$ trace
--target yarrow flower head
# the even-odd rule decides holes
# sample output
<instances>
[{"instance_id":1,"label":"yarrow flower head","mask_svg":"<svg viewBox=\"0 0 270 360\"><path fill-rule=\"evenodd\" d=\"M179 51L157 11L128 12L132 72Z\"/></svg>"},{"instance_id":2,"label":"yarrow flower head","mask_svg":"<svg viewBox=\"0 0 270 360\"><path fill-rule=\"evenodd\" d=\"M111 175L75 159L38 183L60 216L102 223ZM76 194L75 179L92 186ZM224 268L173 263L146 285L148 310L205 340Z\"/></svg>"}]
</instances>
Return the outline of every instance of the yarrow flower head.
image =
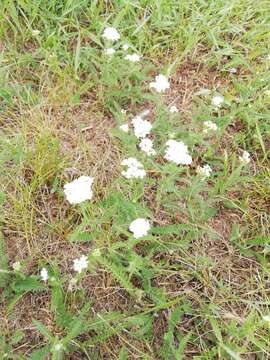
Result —
<instances>
[{"instance_id":1,"label":"yarrow flower head","mask_svg":"<svg viewBox=\"0 0 270 360\"><path fill-rule=\"evenodd\" d=\"M134 128L134 132L136 137L139 138L145 138L150 132L152 128L152 124L148 121L141 118L143 117L137 116L136 117L131 120L133 121L131 121Z\"/></svg>"},{"instance_id":2,"label":"yarrow flower head","mask_svg":"<svg viewBox=\"0 0 270 360\"><path fill-rule=\"evenodd\" d=\"M214 122L210 121L205 121L203 124L204 128L203 131L204 133L208 133L210 131L216 131L218 128L216 124Z\"/></svg>"},{"instance_id":3,"label":"yarrow flower head","mask_svg":"<svg viewBox=\"0 0 270 360\"><path fill-rule=\"evenodd\" d=\"M125 159L121 162L121 165L126 166L127 166L127 170L126 171L122 171L122 175L126 177L127 179L136 178L143 178L146 174L142 164L135 158L129 157L131 158Z\"/></svg>"},{"instance_id":4,"label":"yarrow flower head","mask_svg":"<svg viewBox=\"0 0 270 360\"><path fill-rule=\"evenodd\" d=\"M229 72L233 74L237 73L237 68L236 68L233 67L229 69Z\"/></svg>"},{"instance_id":5,"label":"yarrow flower head","mask_svg":"<svg viewBox=\"0 0 270 360\"><path fill-rule=\"evenodd\" d=\"M130 47L129 44L125 43L124 45L123 43L122 49L125 51L127 51L129 48Z\"/></svg>"},{"instance_id":6,"label":"yarrow flower head","mask_svg":"<svg viewBox=\"0 0 270 360\"><path fill-rule=\"evenodd\" d=\"M249 161L251 161L249 152L245 151L244 150L241 156L239 156L239 158L240 162L244 164L247 164L251 162Z\"/></svg>"},{"instance_id":7,"label":"yarrow flower head","mask_svg":"<svg viewBox=\"0 0 270 360\"><path fill-rule=\"evenodd\" d=\"M45 282L47 281L49 277L48 276L48 272L46 268L42 268L40 273L41 279Z\"/></svg>"},{"instance_id":8,"label":"yarrow flower head","mask_svg":"<svg viewBox=\"0 0 270 360\"><path fill-rule=\"evenodd\" d=\"M88 176L82 176L77 179L71 182L64 185L64 192L66 196L66 197L70 204L77 204L82 202L86 200L90 200L91 199L93 194L92 189L93 178Z\"/></svg>"},{"instance_id":9,"label":"yarrow flower head","mask_svg":"<svg viewBox=\"0 0 270 360\"><path fill-rule=\"evenodd\" d=\"M106 39L107 40L114 41L112 42L117 41L120 39L120 35L118 31L113 27L106 27L103 32L102 37Z\"/></svg>"},{"instance_id":10,"label":"yarrow flower head","mask_svg":"<svg viewBox=\"0 0 270 360\"><path fill-rule=\"evenodd\" d=\"M178 108L174 105L170 107L169 110L170 113L178 113L179 112Z\"/></svg>"},{"instance_id":11,"label":"yarrow flower head","mask_svg":"<svg viewBox=\"0 0 270 360\"><path fill-rule=\"evenodd\" d=\"M221 95L216 95L212 98L212 102L211 100L213 106L220 107L223 103L224 101L224 97Z\"/></svg>"},{"instance_id":12,"label":"yarrow flower head","mask_svg":"<svg viewBox=\"0 0 270 360\"><path fill-rule=\"evenodd\" d=\"M88 261L86 256L84 255L83 255L78 259L73 260L73 265L74 271L78 272L79 274L85 269L87 269L88 265Z\"/></svg>"},{"instance_id":13,"label":"yarrow flower head","mask_svg":"<svg viewBox=\"0 0 270 360\"><path fill-rule=\"evenodd\" d=\"M141 57L137 54L133 53L135 54L127 54L125 57L125 59L131 62L139 62Z\"/></svg>"},{"instance_id":14,"label":"yarrow flower head","mask_svg":"<svg viewBox=\"0 0 270 360\"><path fill-rule=\"evenodd\" d=\"M158 93L163 92L171 87L167 78L167 77L161 74L160 74L155 77L155 81L150 83L150 88L154 88Z\"/></svg>"},{"instance_id":15,"label":"yarrow flower head","mask_svg":"<svg viewBox=\"0 0 270 360\"><path fill-rule=\"evenodd\" d=\"M192 162L192 158L188 152L188 148L183 142L179 142L175 140L168 140L166 143L167 148L165 154L164 158L169 161L173 161L174 162L178 165L180 164L185 165L190 165Z\"/></svg>"},{"instance_id":16,"label":"yarrow flower head","mask_svg":"<svg viewBox=\"0 0 270 360\"><path fill-rule=\"evenodd\" d=\"M146 153L146 154L150 156L152 155L156 155L156 152L153 147L153 143L151 139L145 138L143 139L142 139L139 145L140 149Z\"/></svg>"},{"instance_id":17,"label":"yarrow flower head","mask_svg":"<svg viewBox=\"0 0 270 360\"><path fill-rule=\"evenodd\" d=\"M150 225L149 221L143 218L137 218L136 220L132 221L129 227L129 229L133 234L134 238L137 239L147 235L147 234L150 229Z\"/></svg>"},{"instance_id":18,"label":"yarrow flower head","mask_svg":"<svg viewBox=\"0 0 270 360\"><path fill-rule=\"evenodd\" d=\"M212 168L207 164L206 165L197 167L197 172L200 176L204 177L208 177L210 176L212 172Z\"/></svg>"},{"instance_id":19,"label":"yarrow flower head","mask_svg":"<svg viewBox=\"0 0 270 360\"><path fill-rule=\"evenodd\" d=\"M13 270L16 271L20 271L21 269L21 263L18 261L17 261L13 263L12 266Z\"/></svg>"},{"instance_id":20,"label":"yarrow flower head","mask_svg":"<svg viewBox=\"0 0 270 360\"><path fill-rule=\"evenodd\" d=\"M56 345L55 343L54 350L58 352L58 351L62 350L63 346L63 344L61 343L57 343Z\"/></svg>"},{"instance_id":21,"label":"yarrow flower head","mask_svg":"<svg viewBox=\"0 0 270 360\"><path fill-rule=\"evenodd\" d=\"M129 129L129 125L126 123L121 125L120 124L119 129L126 133L128 133Z\"/></svg>"},{"instance_id":22,"label":"yarrow flower head","mask_svg":"<svg viewBox=\"0 0 270 360\"><path fill-rule=\"evenodd\" d=\"M40 34L40 30L36 29L32 30L32 35L34 36L38 36Z\"/></svg>"},{"instance_id":23,"label":"yarrow flower head","mask_svg":"<svg viewBox=\"0 0 270 360\"><path fill-rule=\"evenodd\" d=\"M114 54L115 53L115 49L111 48L106 48L104 51L106 55L110 56Z\"/></svg>"}]
</instances>

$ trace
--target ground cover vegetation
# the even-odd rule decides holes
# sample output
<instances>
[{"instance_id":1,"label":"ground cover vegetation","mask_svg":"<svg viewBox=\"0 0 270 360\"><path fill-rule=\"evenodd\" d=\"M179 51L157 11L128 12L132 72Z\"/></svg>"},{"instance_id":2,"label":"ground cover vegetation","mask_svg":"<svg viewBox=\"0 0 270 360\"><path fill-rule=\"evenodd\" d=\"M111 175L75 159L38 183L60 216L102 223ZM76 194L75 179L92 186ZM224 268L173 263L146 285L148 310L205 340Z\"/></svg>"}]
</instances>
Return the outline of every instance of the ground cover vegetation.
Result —
<instances>
[{"instance_id":1,"label":"ground cover vegetation","mask_svg":"<svg viewBox=\"0 0 270 360\"><path fill-rule=\"evenodd\" d=\"M2 0L0 11L0 176L1 180L0 293L0 359L165 359L270 359L269 332L270 328L269 259L270 243L269 224L270 74L270 4L268 0L177 0L98 1L94 0Z\"/></svg>"}]
</instances>

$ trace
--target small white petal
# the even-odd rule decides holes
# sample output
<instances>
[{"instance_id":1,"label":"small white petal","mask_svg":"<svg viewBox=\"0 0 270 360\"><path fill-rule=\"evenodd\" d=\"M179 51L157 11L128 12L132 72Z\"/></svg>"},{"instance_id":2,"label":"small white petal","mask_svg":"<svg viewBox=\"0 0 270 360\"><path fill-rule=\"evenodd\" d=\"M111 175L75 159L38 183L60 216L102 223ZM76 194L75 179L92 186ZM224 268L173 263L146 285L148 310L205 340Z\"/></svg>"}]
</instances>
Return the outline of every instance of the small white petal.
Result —
<instances>
[{"instance_id":1,"label":"small white petal","mask_svg":"<svg viewBox=\"0 0 270 360\"><path fill-rule=\"evenodd\" d=\"M82 202L86 200L90 200L92 197L93 193L91 188L93 182L93 178L88 176L82 176L72 182L68 183L64 185L64 192L66 196L66 197L70 204L77 204Z\"/></svg>"},{"instance_id":2,"label":"small white petal","mask_svg":"<svg viewBox=\"0 0 270 360\"><path fill-rule=\"evenodd\" d=\"M129 227L129 230L132 232L135 239L146 236L148 232L150 229L150 225L149 221L143 218L139 218L133 221L132 221Z\"/></svg>"},{"instance_id":3,"label":"small white petal","mask_svg":"<svg viewBox=\"0 0 270 360\"><path fill-rule=\"evenodd\" d=\"M139 62L140 60L140 56L137 54L129 54L125 56L125 59L131 62Z\"/></svg>"},{"instance_id":4,"label":"small white petal","mask_svg":"<svg viewBox=\"0 0 270 360\"><path fill-rule=\"evenodd\" d=\"M152 124L148 121L141 118L143 117L140 116L136 116L136 117L131 120L133 121L131 121L134 128L134 132L136 137L139 138L145 138L150 132L152 128Z\"/></svg>"},{"instance_id":5,"label":"small white petal","mask_svg":"<svg viewBox=\"0 0 270 360\"><path fill-rule=\"evenodd\" d=\"M168 89L170 88L170 84L168 80L164 75L160 74L155 77L155 81L150 83L150 88L154 88L158 93L163 92Z\"/></svg>"},{"instance_id":6,"label":"small white petal","mask_svg":"<svg viewBox=\"0 0 270 360\"><path fill-rule=\"evenodd\" d=\"M130 47L129 44L125 43L127 44L123 44L122 49L125 51L127 51L129 48Z\"/></svg>"},{"instance_id":7,"label":"small white petal","mask_svg":"<svg viewBox=\"0 0 270 360\"><path fill-rule=\"evenodd\" d=\"M208 133L210 131L217 131L218 127L217 126L214 122L210 121L205 121L203 124L204 127L203 131L204 133Z\"/></svg>"},{"instance_id":8,"label":"small white petal","mask_svg":"<svg viewBox=\"0 0 270 360\"><path fill-rule=\"evenodd\" d=\"M117 41L120 39L120 35L118 31L113 27L106 27L103 32L102 37L106 39L107 40L114 41L112 42Z\"/></svg>"},{"instance_id":9,"label":"small white petal","mask_svg":"<svg viewBox=\"0 0 270 360\"><path fill-rule=\"evenodd\" d=\"M111 48L106 48L104 51L106 55L110 56L114 54L115 53L115 49Z\"/></svg>"},{"instance_id":10,"label":"small white petal","mask_svg":"<svg viewBox=\"0 0 270 360\"><path fill-rule=\"evenodd\" d=\"M40 273L41 278L45 283L48 279L48 272L46 268L42 268L41 272Z\"/></svg>"},{"instance_id":11,"label":"small white petal","mask_svg":"<svg viewBox=\"0 0 270 360\"><path fill-rule=\"evenodd\" d=\"M151 139L145 138L143 139L142 139L139 145L140 149L146 153L146 154L150 156L152 155L156 155L156 151L153 148L153 143Z\"/></svg>"},{"instance_id":12,"label":"small white petal","mask_svg":"<svg viewBox=\"0 0 270 360\"><path fill-rule=\"evenodd\" d=\"M55 351L59 352L57 351L59 351L63 348L63 344L61 343L57 343L57 345L56 343L54 347Z\"/></svg>"},{"instance_id":13,"label":"small white petal","mask_svg":"<svg viewBox=\"0 0 270 360\"><path fill-rule=\"evenodd\" d=\"M197 167L197 173L203 177L208 177L210 176L212 172L212 168L207 164L202 167L201 166Z\"/></svg>"},{"instance_id":14,"label":"small white petal","mask_svg":"<svg viewBox=\"0 0 270 360\"><path fill-rule=\"evenodd\" d=\"M21 269L21 264L18 260L16 263L15 261L12 265L13 270L16 271L20 271Z\"/></svg>"},{"instance_id":15,"label":"small white petal","mask_svg":"<svg viewBox=\"0 0 270 360\"><path fill-rule=\"evenodd\" d=\"M129 157L131 158L125 159L121 162L122 167L123 166L127 166L127 170L123 171L122 172L121 174L128 179L135 178L143 178L146 174L142 164L135 158Z\"/></svg>"},{"instance_id":16,"label":"small white petal","mask_svg":"<svg viewBox=\"0 0 270 360\"><path fill-rule=\"evenodd\" d=\"M190 165L192 162L192 158L188 152L188 148L183 142L179 142L175 140L168 140L166 143L166 149L164 157L166 160L175 162L178 165L182 164L183 165Z\"/></svg>"},{"instance_id":17,"label":"small white petal","mask_svg":"<svg viewBox=\"0 0 270 360\"><path fill-rule=\"evenodd\" d=\"M84 255L83 255L78 259L73 260L73 267L74 271L79 272L77 273L81 273L84 269L87 269L88 265L88 260L86 256Z\"/></svg>"},{"instance_id":18,"label":"small white petal","mask_svg":"<svg viewBox=\"0 0 270 360\"><path fill-rule=\"evenodd\" d=\"M239 156L240 163L241 161L243 164L247 164L251 162L249 161L251 161L249 152L245 151L244 150L241 156Z\"/></svg>"},{"instance_id":19,"label":"small white petal","mask_svg":"<svg viewBox=\"0 0 270 360\"><path fill-rule=\"evenodd\" d=\"M215 95L212 99L212 105L217 106L215 107L220 107L224 102L224 97L220 95Z\"/></svg>"},{"instance_id":20,"label":"small white petal","mask_svg":"<svg viewBox=\"0 0 270 360\"><path fill-rule=\"evenodd\" d=\"M126 133L128 133L129 129L129 125L126 123L127 124L123 124L119 126L119 129Z\"/></svg>"},{"instance_id":21,"label":"small white petal","mask_svg":"<svg viewBox=\"0 0 270 360\"><path fill-rule=\"evenodd\" d=\"M40 31L36 29L32 30L32 35L34 36L38 36L40 33Z\"/></svg>"},{"instance_id":22,"label":"small white petal","mask_svg":"<svg viewBox=\"0 0 270 360\"><path fill-rule=\"evenodd\" d=\"M174 105L169 108L170 113L178 113L179 112L178 108Z\"/></svg>"}]
</instances>

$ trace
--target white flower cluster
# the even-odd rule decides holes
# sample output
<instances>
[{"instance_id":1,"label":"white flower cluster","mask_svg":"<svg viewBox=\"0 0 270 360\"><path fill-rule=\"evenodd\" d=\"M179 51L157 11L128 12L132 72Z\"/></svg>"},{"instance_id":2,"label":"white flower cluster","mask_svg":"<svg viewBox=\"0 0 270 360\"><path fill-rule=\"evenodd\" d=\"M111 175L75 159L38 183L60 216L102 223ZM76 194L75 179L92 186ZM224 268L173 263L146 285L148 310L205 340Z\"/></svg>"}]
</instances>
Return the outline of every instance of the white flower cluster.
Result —
<instances>
[{"instance_id":1,"label":"white flower cluster","mask_svg":"<svg viewBox=\"0 0 270 360\"><path fill-rule=\"evenodd\" d=\"M112 27L106 27L103 32L102 37L106 40L113 42L115 42L119 40L121 36L120 35L116 28ZM131 54L127 54L124 58L124 59L134 63L140 61L141 56L135 53ZM114 48L110 47L111 48L107 48L104 50L105 54L110 56L114 54L116 51ZM123 44L122 49L124 50L122 51L126 51L130 48L129 44Z\"/></svg>"},{"instance_id":2,"label":"white flower cluster","mask_svg":"<svg viewBox=\"0 0 270 360\"><path fill-rule=\"evenodd\" d=\"M127 51L129 48L130 47L129 44L125 43L124 45L123 43L122 49L125 51Z\"/></svg>"},{"instance_id":3,"label":"white flower cluster","mask_svg":"<svg viewBox=\"0 0 270 360\"><path fill-rule=\"evenodd\" d=\"M217 126L214 122L210 121L205 121L203 124L204 127L203 131L204 133L208 133L210 131L217 131L218 127Z\"/></svg>"},{"instance_id":4,"label":"white flower cluster","mask_svg":"<svg viewBox=\"0 0 270 360\"><path fill-rule=\"evenodd\" d=\"M13 263L12 266L13 270L16 271L21 271L21 267L22 269L21 264L19 261L17 261Z\"/></svg>"},{"instance_id":5,"label":"white flower cluster","mask_svg":"<svg viewBox=\"0 0 270 360\"><path fill-rule=\"evenodd\" d=\"M78 272L80 274L85 269L87 269L88 265L88 260L86 256L84 255L83 255L78 259L73 260L73 265L74 271Z\"/></svg>"},{"instance_id":6,"label":"white flower cluster","mask_svg":"<svg viewBox=\"0 0 270 360\"><path fill-rule=\"evenodd\" d=\"M34 36L38 36L40 34L40 30L36 29L33 29L32 32L33 37Z\"/></svg>"},{"instance_id":7,"label":"white flower cluster","mask_svg":"<svg viewBox=\"0 0 270 360\"><path fill-rule=\"evenodd\" d=\"M152 128L152 124L148 121L143 119L142 116L145 116L149 114L149 110L145 110L144 112L139 115L135 116L131 121L131 122L133 126L135 136L141 140L139 144L139 148L148 155L150 156L152 155L156 155L156 152L153 147L153 141L150 139L145 137L150 134ZM119 126L119 127L122 131L127 133L129 130L129 125L126 123Z\"/></svg>"},{"instance_id":8,"label":"white flower cluster","mask_svg":"<svg viewBox=\"0 0 270 360\"><path fill-rule=\"evenodd\" d=\"M148 121L139 116L134 117L131 122L134 128L134 132L136 137L139 138L144 138L148 135L149 135L152 128L152 124Z\"/></svg>"},{"instance_id":9,"label":"white flower cluster","mask_svg":"<svg viewBox=\"0 0 270 360\"><path fill-rule=\"evenodd\" d=\"M63 348L63 344L61 343L56 343L54 347L54 350L57 352L61 351Z\"/></svg>"},{"instance_id":10,"label":"white flower cluster","mask_svg":"<svg viewBox=\"0 0 270 360\"><path fill-rule=\"evenodd\" d=\"M106 48L105 50L105 54L109 56L113 55L115 53L115 49L111 48Z\"/></svg>"},{"instance_id":11,"label":"white flower cluster","mask_svg":"<svg viewBox=\"0 0 270 360\"><path fill-rule=\"evenodd\" d=\"M197 172L200 176L204 177L208 177L210 176L212 172L212 167L211 169L210 165L206 164L207 165L197 167Z\"/></svg>"},{"instance_id":12,"label":"white flower cluster","mask_svg":"<svg viewBox=\"0 0 270 360\"><path fill-rule=\"evenodd\" d=\"M179 112L178 108L174 105L170 107L169 110L170 113L178 113Z\"/></svg>"},{"instance_id":13,"label":"white flower cluster","mask_svg":"<svg viewBox=\"0 0 270 360\"><path fill-rule=\"evenodd\" d=\"M125 56L125 60L127 60L131 62L139 62L140 60L140 56L138 54L134 53L135 54L128 54Z\"/></svg>"},{"instance_id":14,"label":"white flower cluster","mask_svg":"<svg viewBox=\"0 0 270 360\"><path fill-rule=\"evenodd\" d=\"M123 124L119 126L120 130L124 131L122 132L128 133L129 129L129 125L126 123L124 124Z\"/></svg>"},{"instance_id":15,"label":"white flower cluster","mask_svg":"<svg viewBox=\"0 0 270 360\"><path fill-rule=\"evenodd\" d=\"M143 178L146 174L145 169L144 171L143 165L135 158L131 157L127 159L124 159L121 163L121 165L126 166L128 170L122 171L122 175L128 179L135 178Z\"/></svg>"},{"instance_id":16,"label":"white flower cluster","mask_svg":"<svg viewBox=\"0 0 270 360\"><path fill-rule=\"evenodd\" d=\"M66 197L70 204L78 204L92 198L93 194L92 190L93 178L88 176L82 176L73 181L64 185L64 192ZM135 136L140 140L138 147L149 156L155 156L156 152L153 146L153 141L147 137L150 133L152 129L152 123L142 118L151 112L147 109L146 111L134 117L131 121L134 131ZM166 142L166 147L164 157L166 160L171 161L178 165L190 165L192 162L192 157L189 152L188 147L183 141L178 141L171 139ZM126 179L141 179L146 176L146 172L142 163L133 157L125 158L120 164L126 168L121 173ZM136 240L147 235L151 227L150 222L144 218L137 218L130 223L129 230ZM170 88L170 84L166 76L160 74L155 76L155 80L148 85L159 93L163 92ZM73 260L73 270L79 274L88 268L88 260L87 256L83 255L81 257ZM120 40L120 35L116 29L112 27L106 27L102 35L103 39L113 42ZM197 173L204 178L210 177L213 171L209 164L197 167ZM203 132L215 131L219 128L213 121L205 121L203 124ZM219 95L215 95L211 101L213 106L220 107L224 102L223 96ZM134 53L132 54L126 54L124 58L129 61L134 62L140 61L140 56ZM239 158L241 162L246 163L250 162L250 155L246 150ZM42 268L40 275L41 279L45 282L49 279L47 268ZM126 133L129 133L129 124L125 123L119 126L119 129ZM110 47L104 50L107 55L112 55L116 50ZM170 113L178 113L178 108L174 105L168 108ZM96 249L92 256L101 256L100 250ZM121 47L126 52L129 48L129 44L125 44ZM18 265L14 264L14 270L20 269ZM122 109L121 113L126 115L126 110Z\"/></svg>"},{"instance_id":17,"label":"white flower cluster","mask_svg":"<svg viewBox=\"0 0 270 360\"><path fill-rule=\"evenodd\" d=\"M168 89L170 88L170 84L166 76L160 74L155 77L155 81L150 83L150 88L154 88L158 93L163 92Z\"/></svg>"},{"instance_id":18,"label":"white flower cluster","mask_svg":"<svg viewBox=\"0 0 270 360\"><path fill-rule=\"evenodd\" d=\"M91 199L93 194L92 189L93 178L88 176L82 176L73 181L64 185L64 192L68 201L72 204L78 204L86 200L90 200Z\"/></svg>"},{"instance_id":19,"label":"white flower cluster","mask_svg":"<svg viewBox=\"0 0 270 360\"><path fill-rule=\"evenodd\" d=\"M42 268L40 274L41 279L45 282L48 280L49 276L48 277L48 272L46 268Z\"/></svg>"},{"instance_id":20,"label":"white flower cluster","mask_svg":"<svg viewBox=\"0 0 270 360\"><path fill-rule=\"evenodd\" d=\"M129 227L129 229L133 234L134 238L137 239L146 236L150 228L150 224L149 221L143 218L137 218L136 220L132 221Z\"/></svg>"},{"instance_id":21,"label":"white flower cluster","mask_svg":"<svg viewBox=\"0 0 270 360\"><path fill-rule=\"evenodd\" d=\"M249 152L245 151L244 150L241 156L239 156L239 158L240 162L244 164L247 164L251 162L249 161L251 161Z\"/></svg>"},{"instance_id":22,"label":"white flower cluster","mask_svg":"<svg viewBox=\"0 0 270 360\"><path fill-rule=\"evenodd\" d=\"M148 138L143 138L145 139L142 139L139 145L140 149L148 155L150 156L154 155L152 156L156 155L156 152L153 147L153 142L152 140Z\"/></svg>"},{"instance_id":23,"label":"white flower cluster","mask_svg":"<svg viewBox=\"0 0 270 360\"><path fill-rule=\"evenodd\" d=\"M103 32L102 37L107 40L110 41L114 42L119 40L120 39L120 35L116 28L112 27L106 27Z\"/></svg>"},{"instance_id":24,"label":"white flower cluster","mask_svg":"<svg viewBox=\"0 0 270 360\"><path fill-rule=\"evenodd\" d=\"M178 166L179 164L186 165L190 165L192 162L192 158L188 152L188 147L181 141L179 142L175 140L168 140L166 143L167 148L164 156L166 160L175 162Z\"/></svg>"},{"instance_id":25,"label":"white flower cluster","mask_svg":"<svg viewBox=\"0 0 270 360\"><path fill-rule=\"evenodd\" d=\"M220 107L224 102L224 97L221 95L215 95L212 99L212 105L216 107Z\"/></svg>"}]
</instances>

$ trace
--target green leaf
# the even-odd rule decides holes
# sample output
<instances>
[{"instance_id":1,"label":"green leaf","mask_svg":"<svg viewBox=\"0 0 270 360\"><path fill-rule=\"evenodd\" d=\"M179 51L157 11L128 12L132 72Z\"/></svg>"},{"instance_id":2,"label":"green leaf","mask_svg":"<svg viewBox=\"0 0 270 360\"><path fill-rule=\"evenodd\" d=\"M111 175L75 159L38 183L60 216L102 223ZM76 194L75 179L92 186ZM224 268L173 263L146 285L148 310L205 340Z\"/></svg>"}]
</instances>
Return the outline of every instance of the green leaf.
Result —
<instances>
[{"instance_id":1,"label":"green leaf","mask_svg":"<svg viewBox=\"0 0 270 360\"><path fill-rule=\"evenodd\" d=\"M29 358L29 360L45 360L50 351L50 346L48 345L45 346L32 352Z\"/></svg>"},{"instance_id":2,"label":"green leaf","mask_svg":"<svg viewBox=\"0 0 270 360\"><path fill-rule=\"evenodd\" d=\"M2 233L1 229L0 232L0 270L4 270L2 271L0 271L0 288L4 288L8 280L9 276L8 272L7 274L8 266L8 259L5 253L4 239Z\"/></svg>"},{"instance_id":3,"label":"green leaf","mask_svg":"<svg viewBox=\"0 0 270 360\"><path fill-rule=\"evenodd\" d=\"M127 360L128 358L128 354L125 347L122 347L120 352L119 355L118 360Z\"/></svg>"},{"instance_id":4,"label":"green leaf","mask_svg":"<svg viewBox=\"0 0 270 360\"><path fill-rule=\"evenodd\" d=\"M60 327L64 327L68 325L69 324L71 320L71 316L70 315L66 310L65 305L65 301L62 290L60 286L56 286L52 288L51 305L53 311L55 312L56 316L56 322Z\"/></svg>"},{"instance_id":5,"label":"green leaf","mask_svg":"<svg viewBox=\"0 0 270 360\"><path fill-rule=\"evenodd\" d=\"M224 344L221 343L220 345L227 353L229 355L233 358L231 359L238 360L242 360L242 358L235 352Z\"/></svg>"},{"instance_id":6,"label":"green leaf","mask_svg":"<svg viewBox=\"0 0 270 360\"><path fill-rule=\"evenodd\" d=\"M33 318L33 323L43 336L48 339L52 341L53 340L53 336L49 331L41 322L34 319Z\"/></svg>"},{"instance_id":7,"label":"green leaf","mask_svg":"<svg viewBox=\"0 0 270 360\"><path fill-rule=\"evenodd\" d=\"M153 227L151 230L152 234L163 235L178 234L182 231L191 231L195 228L190 225L186 224L178 224L180 225L175 225L159 226Z\"/></svg>"},{"instance_id":8,"label":"green leaf","mask_svg":"<svg viewBox=\"0 0 270 360\"><path fill-rule=\"evenodd\" d=\"M12 337L10 343L12 345L14 345L21 341L24 337L25 335L23 331L19 330L17 330Z\"/></svg>"},{"instance_id":9,"label":"green leaf","mask_svg":"<svg viewBox=\"0 0 270 360\"><path fill-rule=\"evenodd\" d=\"M80 315L71 322L68 328L68 333L64 340L65 343L67 343L84 332L85 331L87 327L87 323L85 322L84 318L89 311L90 307L90 305L88 302L80 311Z\"/></svg>"},{"instance_id":10,"label":"green leaf","mask_svg":"<svg viewBox=\"0 0 270 360\"><path fill-rule=\"evenodd\" d=\"M202 218L201 216L202 221L206 221L213 217L217 214L218 210L217 208L207 208L203 213Z\"/></svg>"},{"instance_id":11,"label":"green leaf","mask_svg":"<svg viewBox=\"0 0 270 360\"><path fill-rule=\"evenodd\" d=\"M12 285L12 289L17 293L33 291L38 291L46 289L47 288L36 279L31 277L27 277L29 278L23 279L15 280Z\"/></svg>"}]
</instances>

